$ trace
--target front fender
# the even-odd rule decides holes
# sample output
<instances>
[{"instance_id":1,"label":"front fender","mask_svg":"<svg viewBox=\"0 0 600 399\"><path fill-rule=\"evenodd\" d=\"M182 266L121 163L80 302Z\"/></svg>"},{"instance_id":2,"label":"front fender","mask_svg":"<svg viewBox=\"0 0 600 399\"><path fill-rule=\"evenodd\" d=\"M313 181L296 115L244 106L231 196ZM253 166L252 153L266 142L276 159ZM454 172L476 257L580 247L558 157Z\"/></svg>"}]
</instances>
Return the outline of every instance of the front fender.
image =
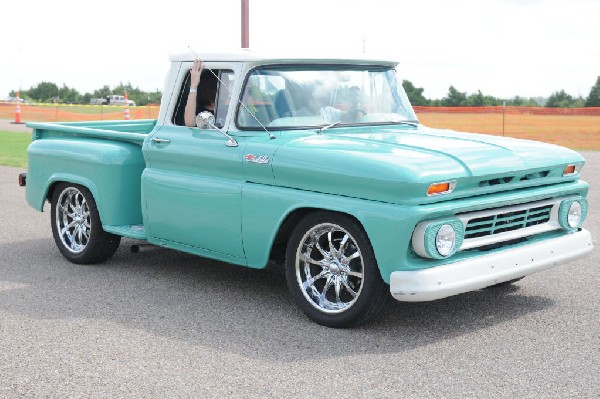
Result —
<instances>
[{"instance_id":1,"label":"front fender","mask_svg":"<svg viewBox=\"0 0 600 399\"><path fill-rule=\"evenodd\" d=\"M300 209L310 209L330 211L343 213L355 218L363 227L369 238L378 262L382 279L388 283L391 271L396 270L403 264L409 249L412 228L420 216L411 211L405 206L378 202L286 188L253 184L246 184L243 189L242 202L242 229L244 248L248 266L256 268L264 268L268 262L272 246L279 231L289 215Z\"/></svg>"}]
</instances>

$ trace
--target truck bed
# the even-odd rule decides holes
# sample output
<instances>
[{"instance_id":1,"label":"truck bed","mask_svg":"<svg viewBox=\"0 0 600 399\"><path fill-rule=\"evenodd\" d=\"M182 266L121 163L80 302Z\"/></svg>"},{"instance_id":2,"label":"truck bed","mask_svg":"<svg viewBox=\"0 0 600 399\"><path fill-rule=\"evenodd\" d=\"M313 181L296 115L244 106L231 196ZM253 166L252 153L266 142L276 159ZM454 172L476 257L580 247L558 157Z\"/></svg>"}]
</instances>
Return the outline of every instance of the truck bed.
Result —
<instances>
[{"instance_id":1,"label":"truck bed","mask_svg":"<svg viewBox=\"0 0 600 399\"><path fill-rule=\"evenodd\" d=\"M59 182L66 182L80 185L89 189L97 203L103 225L117 227L142 225L140 176L146 166L142 151L143 142L156 125L157 120L132 120L130 121L100 121L48 123L30 123L26 126L33 128L32 142L28 148L27 199L31 206L41 211L45 202L51 199L54 187ZM143 234L136 230L137 235Z\"/></svg>"},{"instance_id":2,"label":"truck bed","mask_svg":"<svg viewBox=\"0 0 600 399\"><path fill-rule=\"evenodd\" d=\"M67 122L41 123L36 122L27 124L27 126L34 129L33 134L33 140L51 137L66 136L80 136L103 139L122 141L133 143L141 145L146 137L155 127L157 119L147 119L145 120L137 120L121 121L117 120L105 121Z\"/></svg>"}]
</instances>

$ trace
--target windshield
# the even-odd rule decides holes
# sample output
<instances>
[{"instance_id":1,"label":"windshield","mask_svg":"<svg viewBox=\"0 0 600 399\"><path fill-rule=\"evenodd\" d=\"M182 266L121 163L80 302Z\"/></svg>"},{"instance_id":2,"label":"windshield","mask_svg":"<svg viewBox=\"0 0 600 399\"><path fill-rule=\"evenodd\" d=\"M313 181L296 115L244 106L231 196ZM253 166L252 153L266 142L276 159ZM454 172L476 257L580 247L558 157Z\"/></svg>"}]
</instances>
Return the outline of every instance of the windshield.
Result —
<instances>
[{"instance_id":1,"label":"windshield","mask_svg":"<svg viewBox=\"0 0 600 399\"><path fill-rule=\"evenodd\" d=\"M256 128L262 125L268 128L286 129L303 128L317 128L325 126L389 124L418 121L401 85L396 78L396 71L388 67L361 67L323 66L304 68L296 67L263 68L254 70L248 78L243 92L242 101L245 107L239 107L236 121L239 128Z\"/></svg>"}]
</instances>

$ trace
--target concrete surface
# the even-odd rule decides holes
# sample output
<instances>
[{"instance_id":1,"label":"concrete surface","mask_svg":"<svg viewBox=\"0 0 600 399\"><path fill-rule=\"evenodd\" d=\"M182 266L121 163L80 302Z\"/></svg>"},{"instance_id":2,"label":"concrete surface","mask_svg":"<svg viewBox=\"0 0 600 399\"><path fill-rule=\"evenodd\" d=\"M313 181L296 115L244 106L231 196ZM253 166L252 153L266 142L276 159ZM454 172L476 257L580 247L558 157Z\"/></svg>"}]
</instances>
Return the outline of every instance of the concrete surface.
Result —
<instances>
[{"instance_id":1,"label":"concrete surface","mask_svg":"<svg viewBox=\"0 0 600 399\"><path fill-rule=\"evenodd\" d=\"M394 303L380 319L368 325L350 330L334 330L311 323L290 301L282 269L250 270L156 247L145 247L135 255L128 250L134 240L124 240L115 256L104 264L89 266L72 265L61 257L52 239L48 212L38 213L26 205L23 188L17 187L18 168L0 167L0 397L54 397L211 398L236 397L447 398L597 398L600 391L600 329L598 261L600 229L600 152L585 152L588 162L582 173L593 184L590 195L591 208L586 225L595 238L596 248L591 257L528 277L507 289L488 289L428 303Z\"/></svg>"},{"instance_id":2,"label":"concrete surface","mask_svg":"<svg viewBox=\"0 0 600 399\"><path fill-rule=\"evenodd\" d=\"M13 120L0 119L0 131L11 131L18 132L31 133L32 129L28 128L27 128L25 123L21 124L15 124Z\"/></svg>"}]
</instances>

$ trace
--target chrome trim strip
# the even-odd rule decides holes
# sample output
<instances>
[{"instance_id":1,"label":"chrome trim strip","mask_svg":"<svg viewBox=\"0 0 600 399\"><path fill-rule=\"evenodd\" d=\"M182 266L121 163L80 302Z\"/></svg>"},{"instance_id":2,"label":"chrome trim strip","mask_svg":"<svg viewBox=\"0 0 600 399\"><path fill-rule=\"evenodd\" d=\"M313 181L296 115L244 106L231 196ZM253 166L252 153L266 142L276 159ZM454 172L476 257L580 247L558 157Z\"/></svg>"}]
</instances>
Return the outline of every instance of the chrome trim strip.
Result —
<instances>
[{"instance_id":1,"label":"chrome trim strip","mask_svg":"<svg viewBox=\"0 0 600 399\"><path fill-rule=\"evenodd\" d=\"M565 200L576 198L580 196L570 196L568 197L558 198L527 203L512 206L488 209L481 211L470 212L423 222L419 223L413 232L412 239L412 244L413 248L418 255L422 257L429 258L426 253L424 246L424 234L427 228L431 224L448 219L457 218L462 222L464 231L466 236L466 228L469 222L474 219L490 217L500 214L523 211L528 209L541 207L551 205L550 218L547 222L540 224L509 231L481 237L471 238L465 238L461 246L457 251L467 250L534 235L562 229L559 222L559 212L560 204Z\"/></svg>"},{"instance_id":2,"label":"chrome trim strip","mask_svg":"<svg viewBox=\"0 0 600 399\"><path fill-rule=\"evenodd\" d=\"M487 236L474 238L465 238L460 250L466 250L484 246L534 235L550 231L562 229L559 223L558 214L560 203L564 200L572 197L554 199L534 202L512 206L492 209L481 211L468 213L455 216L464 223L465 230L470 220L494 216L499 214L523 211L528 209L541 207L551 205L550 219L545 223Z\"/></svg>"}]
</instances>

